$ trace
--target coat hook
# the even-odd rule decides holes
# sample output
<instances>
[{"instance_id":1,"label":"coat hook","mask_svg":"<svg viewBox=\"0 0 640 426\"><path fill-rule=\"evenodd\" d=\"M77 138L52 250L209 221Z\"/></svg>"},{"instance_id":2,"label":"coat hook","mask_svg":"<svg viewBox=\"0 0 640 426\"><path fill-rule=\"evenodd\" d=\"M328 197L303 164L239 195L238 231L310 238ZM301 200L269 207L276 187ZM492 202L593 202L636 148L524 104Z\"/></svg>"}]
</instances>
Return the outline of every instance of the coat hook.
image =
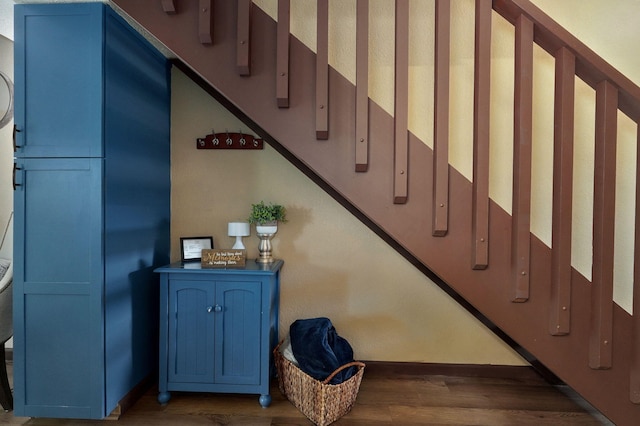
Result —
<instances>
[{"instance_id":1,"label":"coat hook","mask_svg":"<svg viewBox=\"0 0 640 426\"><path fill-rule=\"evenodd\" d=\"M217 137L214 129L212 127L212 132L213 138L212 142L215 146L219 145L219 141Z\"/></svg>"}]
</instances>

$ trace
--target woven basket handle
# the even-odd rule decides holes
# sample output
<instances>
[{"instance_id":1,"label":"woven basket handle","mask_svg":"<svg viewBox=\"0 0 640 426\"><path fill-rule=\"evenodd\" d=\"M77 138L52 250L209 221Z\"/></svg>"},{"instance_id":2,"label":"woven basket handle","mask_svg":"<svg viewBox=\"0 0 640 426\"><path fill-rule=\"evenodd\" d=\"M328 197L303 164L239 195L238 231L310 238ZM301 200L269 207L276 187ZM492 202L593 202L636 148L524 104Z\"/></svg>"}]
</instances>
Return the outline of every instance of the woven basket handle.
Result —
<instances>
[{"instance_id":1,"label":"woven basket handle","mask_svg":"<svg viewBox=\"0 0 640 426\"><path fill-rule=\"evenodd\" d=\"M353 366L357 366L361 368L365 368L365 364L361 362L357 361L354 361L343 365L338 368L321 383L323 384L327 384L341 371L345 369Z\"/></svg>"}]
</instances>

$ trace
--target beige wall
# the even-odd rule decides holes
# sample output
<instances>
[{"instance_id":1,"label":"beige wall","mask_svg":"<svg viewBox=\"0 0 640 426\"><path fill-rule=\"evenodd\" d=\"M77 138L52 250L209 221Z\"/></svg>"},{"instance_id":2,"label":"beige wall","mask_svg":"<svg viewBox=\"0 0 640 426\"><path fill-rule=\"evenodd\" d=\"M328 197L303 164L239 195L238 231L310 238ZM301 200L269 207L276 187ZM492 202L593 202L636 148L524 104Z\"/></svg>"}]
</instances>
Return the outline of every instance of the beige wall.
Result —
<instances>
[{"instance_id":1,"label":"beige wall","mask_svg":"<svg viewBox=\"0 0 640 426\"><path fill-rule=\"evenodd\" d=\"M179 260L179 240L181 236L212 235L217 248L231 248L234 239L226 236L226 222L246 219L252 203L260 201L282 203L288 208L289 223L281 225L273 243L275 256L286 260L282 276L281 311L281 337L295 319L326 315L333 321L339 333L351 342L358 358L372 360L494 364L524 364L523 360L373 233L269 146L260 151L197 150L194 142L212 131L250 131L179 71L173 70L172 94L172 260ZM253 235L244 239L250 256L256 257L258 240L252 228Z\"/></svg>"}]
</instances>

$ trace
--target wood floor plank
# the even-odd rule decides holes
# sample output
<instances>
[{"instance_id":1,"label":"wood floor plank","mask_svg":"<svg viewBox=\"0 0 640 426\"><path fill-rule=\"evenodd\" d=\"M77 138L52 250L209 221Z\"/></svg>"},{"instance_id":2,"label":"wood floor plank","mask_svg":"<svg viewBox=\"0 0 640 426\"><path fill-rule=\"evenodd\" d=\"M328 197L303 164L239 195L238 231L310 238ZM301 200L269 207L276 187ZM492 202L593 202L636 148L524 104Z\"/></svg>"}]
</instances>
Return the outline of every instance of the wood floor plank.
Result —
<instances>
[{"instance_id":1,"label":"wood floor plank","mask_svg":"<svg viewBox=\"0 0 640 426\"><path fill-rule=\"evenodd\" d=\"M488 425L595 425L610 424L600 414L585 406L578 397L570 397L537 376L509 378L497 377L468 377L398 373L393 375L377 374L367 375L366 370L353 410L332 425L339 426ZM160 405L157 401L157 387L150 388L117 422L117 426L182 426L199 425L308 426L313 424L282 395L274 381L271 387L272 405L263 409L259 404L257 395L174 392L168 404ZM0 412L0 425L67 426L110 426L110 422L102 421L14 417L12 412ZM9 363L9 377L12 384L12 367Z\"/></svg>"},{"instance_id":2,"label":"wood floor plank","mask_svg":"<svg viewBox=\"0 0 640 426\"><path fill-rule=\"evenodd\" d=\"M394 421L407 426L416 425L503 425L508 426L517 425L521 426L564 425L600 425L598 421L586 413L570 413L542 411L510 410L466 408L394 406L390 408Z\"/></svg>"}]
</instances>

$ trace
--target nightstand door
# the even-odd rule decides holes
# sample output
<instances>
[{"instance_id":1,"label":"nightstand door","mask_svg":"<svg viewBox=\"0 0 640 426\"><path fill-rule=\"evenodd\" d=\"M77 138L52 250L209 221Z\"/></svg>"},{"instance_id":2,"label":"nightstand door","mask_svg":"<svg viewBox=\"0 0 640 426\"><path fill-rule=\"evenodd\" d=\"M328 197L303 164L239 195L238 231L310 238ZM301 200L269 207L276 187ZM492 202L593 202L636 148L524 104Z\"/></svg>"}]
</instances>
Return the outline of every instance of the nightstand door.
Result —
<instances>
[{"instance_id":1,"label":"nightstand door","mask_svg":"<svg viewBox=\"0 0 640 426\"><path fill-rule=\"evenodd\" d=\"M216 300L221 308L221 312L216 313L216 333L220 338L216 350L215 383L256 385L260 383L260 362L262 352L260 348L261 336L261 281L246 282L240 281L216 281Z\"/></svg>"},{"instance_id":2,"label":"nightstand door","mask_svg":"<svg viewBox=\"0 0 640 426\"><path fill-rule=\"evenodd\" d=\"M176 279L169 282L169 344L168 377L169 381L174 382L203 383L213 383L214 379L213 367L214 363L214 320L216 307L214 298L215 292L213 283L209 281L193 281Z\"/></svg>"}]
</instances>

